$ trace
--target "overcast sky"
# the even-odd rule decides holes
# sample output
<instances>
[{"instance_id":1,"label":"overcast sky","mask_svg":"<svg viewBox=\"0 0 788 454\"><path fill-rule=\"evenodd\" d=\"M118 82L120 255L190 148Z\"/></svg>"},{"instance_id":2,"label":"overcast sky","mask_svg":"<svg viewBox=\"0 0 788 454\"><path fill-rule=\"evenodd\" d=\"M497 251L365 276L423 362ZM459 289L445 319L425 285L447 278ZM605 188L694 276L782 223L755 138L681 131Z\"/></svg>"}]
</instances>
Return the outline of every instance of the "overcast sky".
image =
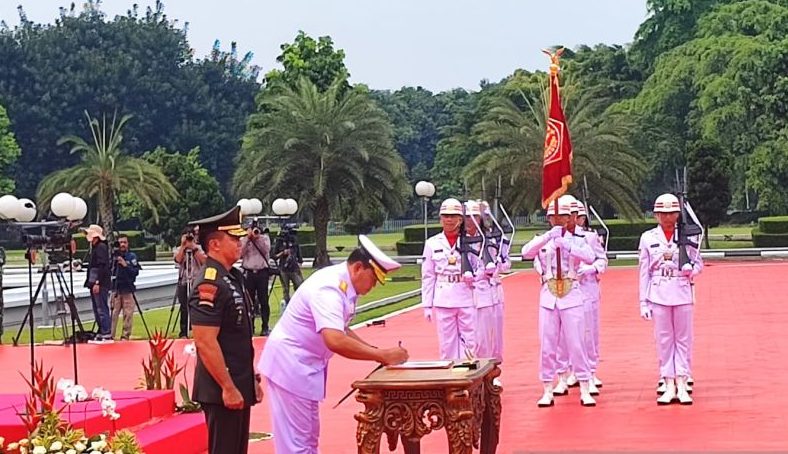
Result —
<instances>
[{"instance_id":1,"label":"overcast sky","mask_svg":"<svg viewBox=\"0 0 788 454\"><path fill-rule=\"evenodd\" d=\"M395 89L405 86L421 86L436 92L460 87L475 91L482 79L498 81L519 67L531 70L547 68L549 61L539 50L560 43L571 48L581 44L628 44L647 13L645 0L565 0L561 1L503 0L282 0L276 1L232 0L164 0L165 11L170 18L189 23L188 40L198 56L207 55L216 39L221 41L223 49L228 50L232 41L238 41L240 56L251 50L254 54L253 63L261 67L263 73L279 65L275 61L281 42L291 42L300 29L315 37L329 34L337 47L346 50L346 62L353 83L363 82L375 89ZM60 0L0 0L0 17L11 26L19 24L17 6L22 4L30 21L51 23L57 16L59 6L68 7L71 2ZM109 17L125 13L134 2L122 0L105 0L102 7ZM139 0L140 9L153 4L154 0Z\"/></svg>"}]
</instances>

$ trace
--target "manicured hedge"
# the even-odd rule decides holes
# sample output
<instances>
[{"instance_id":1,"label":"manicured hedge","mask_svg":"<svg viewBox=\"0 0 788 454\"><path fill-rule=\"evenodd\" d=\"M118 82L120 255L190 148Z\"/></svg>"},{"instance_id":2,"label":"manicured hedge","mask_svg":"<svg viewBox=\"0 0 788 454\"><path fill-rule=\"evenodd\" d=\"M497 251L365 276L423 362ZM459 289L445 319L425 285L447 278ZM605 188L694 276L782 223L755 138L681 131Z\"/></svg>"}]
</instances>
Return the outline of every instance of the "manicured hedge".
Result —
<instances>
[{"instance_id":1,"label":"manicured hedge","mask_svg":"<svg viewBox=\"0 0 788 454\"><path fill-rule=\"evenodd\" d=\"M608 243L608 251L634 251L638 249L640 238L640 236L634 237L619 237L611 236Z\"/></svg>"},{"instance_id":2,"label":"manicured hedge","mask_svg":"<svg viewBox=\"0 0 788 454\"><path fill-rule=\"evenodd\" d=\"M421 242L423 245L424 239L424 228L423 224L419 225L406 226L404 229L404 242ZM442 231L442 228L440 224L428 224L428 237L434 236ZM419 251L419 255L420 253L423 251Z\"/></svg>"},{"instance_id":3,"label":"manicured hedge","mask_svg":"<svg viewBox=\"0 0 788 454\"><path fill-rule=\"evenodd\" d=\"M315 233L314 228L310 227L299 227L296 231L296 237L299 244L302 248L302 255L304 254L303 247L307 245L314 245L316 242L316 237ZM273 244L279 232L278 226L276 229L272 228L270 230L270 238Z\"/></svg>"},{"instance_id":4,"label":"manicured hedge","mask_svg":"<svg viewBox=\"0 0 788 454\"><path fill-rule=\"evenodd\" d=\"M758 219L758 226L757 230L765 234L788 234L788 216L781 216L777 217L763 217Z\"/></svg>"},{"instance_id":5,"label":"manicured hedge","mask_svg":"<svg viewBox=\"0 0 788 454\"><path fill-rule=\"evenodd\" d=\"M610 235L612 238L619 237L637 237L639 238L642 233L657 226L656 221L638 221L632 222L627 220L613 219L604 221L610 230ZM635 248L638 247L636 243Z\"/></svg>"},{"instance_id":6,"label":"manicured hedge","mask_svg":"<svg viewBox=\"0 0 788 454\"><path fill-rule=\"evenodd\" d=\"M756 228L751 231L753 244L756 248L771 247L784 247L788 246L788 233L765 233Z\"/></svg>"},{"instance_id":7,"label":"manicured hedge","mask_svg":"<svg viewBox=\"0 0 788 454\"><path fill-rule=\"evenodd\" d=\"M423 252L424 248L423 237L421 241L410 242L401 240L396 243L397 255L400 256L421 256ZM423 228L422 230L422 236L423 234Z\"/></svg>"}]
</instances>

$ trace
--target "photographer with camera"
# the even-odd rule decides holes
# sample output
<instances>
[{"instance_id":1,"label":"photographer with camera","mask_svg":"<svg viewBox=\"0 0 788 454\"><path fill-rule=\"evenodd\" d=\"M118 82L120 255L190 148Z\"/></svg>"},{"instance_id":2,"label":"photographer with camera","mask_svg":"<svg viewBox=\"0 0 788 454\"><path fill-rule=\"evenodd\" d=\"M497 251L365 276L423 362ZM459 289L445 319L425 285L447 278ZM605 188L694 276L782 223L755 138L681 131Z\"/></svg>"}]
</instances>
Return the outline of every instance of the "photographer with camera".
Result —
<instances>
[{"instance_id":1,"label":"photographer with camera","mask_svg":"<svg viewBox=\"0 0 788 454\"><path fill-rule=\"evenodd\" d=\"M278 266L283 289L284 302L285 308L290 300L290 282L293 282L294 293L303 282L303 278L300 266L303 262L303 260L293 224L285 224L276 239L274 250L274 257L277 261Z\"/></svg>"},{"instance_id":2,"label":"photographer with camera","mask_svg":"<svg viewBox=\"0 0 788 454\"><path fill-rule=\"evenodd\" d=\"M270 276L268 263L271 249L270 239L266 231L261 231L260 226L252 224L247 230L247 236L241 238L241 258L244 271L244 286L248 293L253 305L253 316L260 315L261 319L261 336L269 336L269 326L270 308L268 298L268 289Z\"/></svg>"},{"instance_id":3,"label":"photographer with camera","mask_svg":"<svg viewBox=\"0 0 788 454\"><path fill-rule=\"evenodd\" d=\"M93 338L97 341L104 341L111 340L111 320L108 302L111 279L110 258L109 249L101 226L93 224L83 230L90 245L89 266L85 287L90 289L94 315L99 328L98 334Z\"/></svg>"},{"instance_id":4,"label":"photographer with camera","mask_svg":"<svg viewBox=\"0 0 788 454\"><path fill-rule=\"evenodd\" d=\"M123 331L120 340L129 340L131 334L135 301L134 297L135 287L135 282L140 270L136 254L129 250L129 241L127 236L121 234L113 245L113 292L111 300L111 337L115 338L118 319L121 311L123 312Z\"/></svg>"},{"instance_id":5,"label":"photographer with camera","mask_svg":"<svg viewBox=\"0 0 788 454\"><path fill-rule=\"evenodd\" d=\"M188 299L192 290L192 286L199 274L200 269L205 262L207 257L196 239L198 236L197 226L193 229L190 227L184 230L181 236L180 246L175 248L174 255L174 260L179 266L179 275L176 293L180 308L180 325L179 338L187 338L190 329Z\"/></svg>"}]
</instances>

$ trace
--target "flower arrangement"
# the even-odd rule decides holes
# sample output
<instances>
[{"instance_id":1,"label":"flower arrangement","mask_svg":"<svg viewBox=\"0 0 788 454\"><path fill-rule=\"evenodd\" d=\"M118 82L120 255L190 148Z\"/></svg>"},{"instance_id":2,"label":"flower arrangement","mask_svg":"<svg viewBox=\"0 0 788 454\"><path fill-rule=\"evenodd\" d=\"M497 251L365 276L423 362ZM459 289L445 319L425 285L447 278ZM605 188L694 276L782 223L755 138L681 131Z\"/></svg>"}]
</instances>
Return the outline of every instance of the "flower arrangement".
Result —
<instances>
[{"instance_id":1,"label":"flower arrangement","mask_svg":"<svg viewBox=\"0 0 788 454\"><path fill-rule=\"evenodd\" d=\"M143 453L133 434L126 430L117 431L110 439L106 434L88 436L80 429L75 429L59 417L63 410L73 402L88 400L87 392L81 385L75 385L71 380L60 379L56 389L51 369L45 373L43 363L33 366L32 382L24 378L31 392L25 401L25 412L20 416L29 435L24 439L6 444L4 438L0 436L0 454L62 454L107 453L141 454ZM104 416L115 419L120 416L116 411L116 405L108 391L96 387L92 394L93 398L99 400ZM58 389L63 391L65 405L58 410L55 406L55 396Z\"/></svg>"},{"instance_id":2,"label":"flower arrangement","mask_svg":"<svg viewBox=\"0 0 788 454\"><path fill-rule=\"evenodd\" d=\"M173 344L173 340L167 339L161 331L156 328L149 341L150 355L147 361L142 361L144 376L145 389L152 390L173 389L177 375L183 370L183 367L179 367L176 362L173 353L170 351Z\"/></svg>"},{"instance_id":3,"label":"flower arrangement","mask_svg":"<svg viewBox=\"0 0 788 454\"><path fill-rule=\"evenodd\" d=\"M184 379L185 383L180 384L179 388L182 401L181 405L176 407L179 412L189 413L201 411L201 407L199 403L192 400L190 396L189 389L188 378L185 371L191 358L195 358L197 355L196 345L192 342L184 346L183 352L187 359L184 365Z\"/></svg>"}]
</instances>

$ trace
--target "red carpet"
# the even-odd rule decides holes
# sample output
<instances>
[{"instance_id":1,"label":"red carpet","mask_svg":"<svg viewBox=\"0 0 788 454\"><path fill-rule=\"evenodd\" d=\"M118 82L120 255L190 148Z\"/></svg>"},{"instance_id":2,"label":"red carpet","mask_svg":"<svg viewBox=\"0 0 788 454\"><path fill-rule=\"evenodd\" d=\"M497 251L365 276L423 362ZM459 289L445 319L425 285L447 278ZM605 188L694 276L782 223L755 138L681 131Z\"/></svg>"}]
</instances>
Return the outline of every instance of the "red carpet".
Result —
<instances>
[{"instance_id":1,"label":"red carpet","mask_svg":"<svg viewBox=\"0 0 788 454\"><path fill-rule=\"evenodd\" d=\"M542 389L537 379L537 279L530 271L506 279L506 347L502 378L504 386L502 432L498 453L510 454L529 451L597 450L636 451L788 450L788 417L783 413L788 404L788 334L788 310L785 279L788 262L712 262L698 279L694 350L695 406L656 406L657 365L651 323L639 319L636 269L611 269L603 279L602 324L602 365L598 374L605 383L596 408L581 408L575 388L568 397L558 398L554 408L538 409L535 403ZM321 452L332 454L356 453L353 415L363 407L351 398L336 410L330 409L348 389L351 382L366 375L375 365L334 357L329 370L328 397L321 410ZM102 386L108 389L134 389L141 375L140 361L147 353L147 344L140 342L79 346L81 379L85 387ZM387 320L386 326L360 329L361 336L379 346L391 346L401 339L414 360L435 358L438 347L434 327L422 319L420 309ZM71 376L70 349L62 347L39 347L37 353L56 369L55 377ZM30 353L25 348L1 347L0 360L7 371L26 371ZM424 453L446 453L446 436L444 432L429 434L422 443ZM271 431L266 401L253 409L252 431ZM24 392L22 379L17 373L0 373L0 392ZM252 443L252 453L273 453L271 441ZM199 422L200 415L188 415L192 424ZM256 340L258 356L263 339ZM178 354L184 341L178 341Z\"/></svg>"}]
</instances>

